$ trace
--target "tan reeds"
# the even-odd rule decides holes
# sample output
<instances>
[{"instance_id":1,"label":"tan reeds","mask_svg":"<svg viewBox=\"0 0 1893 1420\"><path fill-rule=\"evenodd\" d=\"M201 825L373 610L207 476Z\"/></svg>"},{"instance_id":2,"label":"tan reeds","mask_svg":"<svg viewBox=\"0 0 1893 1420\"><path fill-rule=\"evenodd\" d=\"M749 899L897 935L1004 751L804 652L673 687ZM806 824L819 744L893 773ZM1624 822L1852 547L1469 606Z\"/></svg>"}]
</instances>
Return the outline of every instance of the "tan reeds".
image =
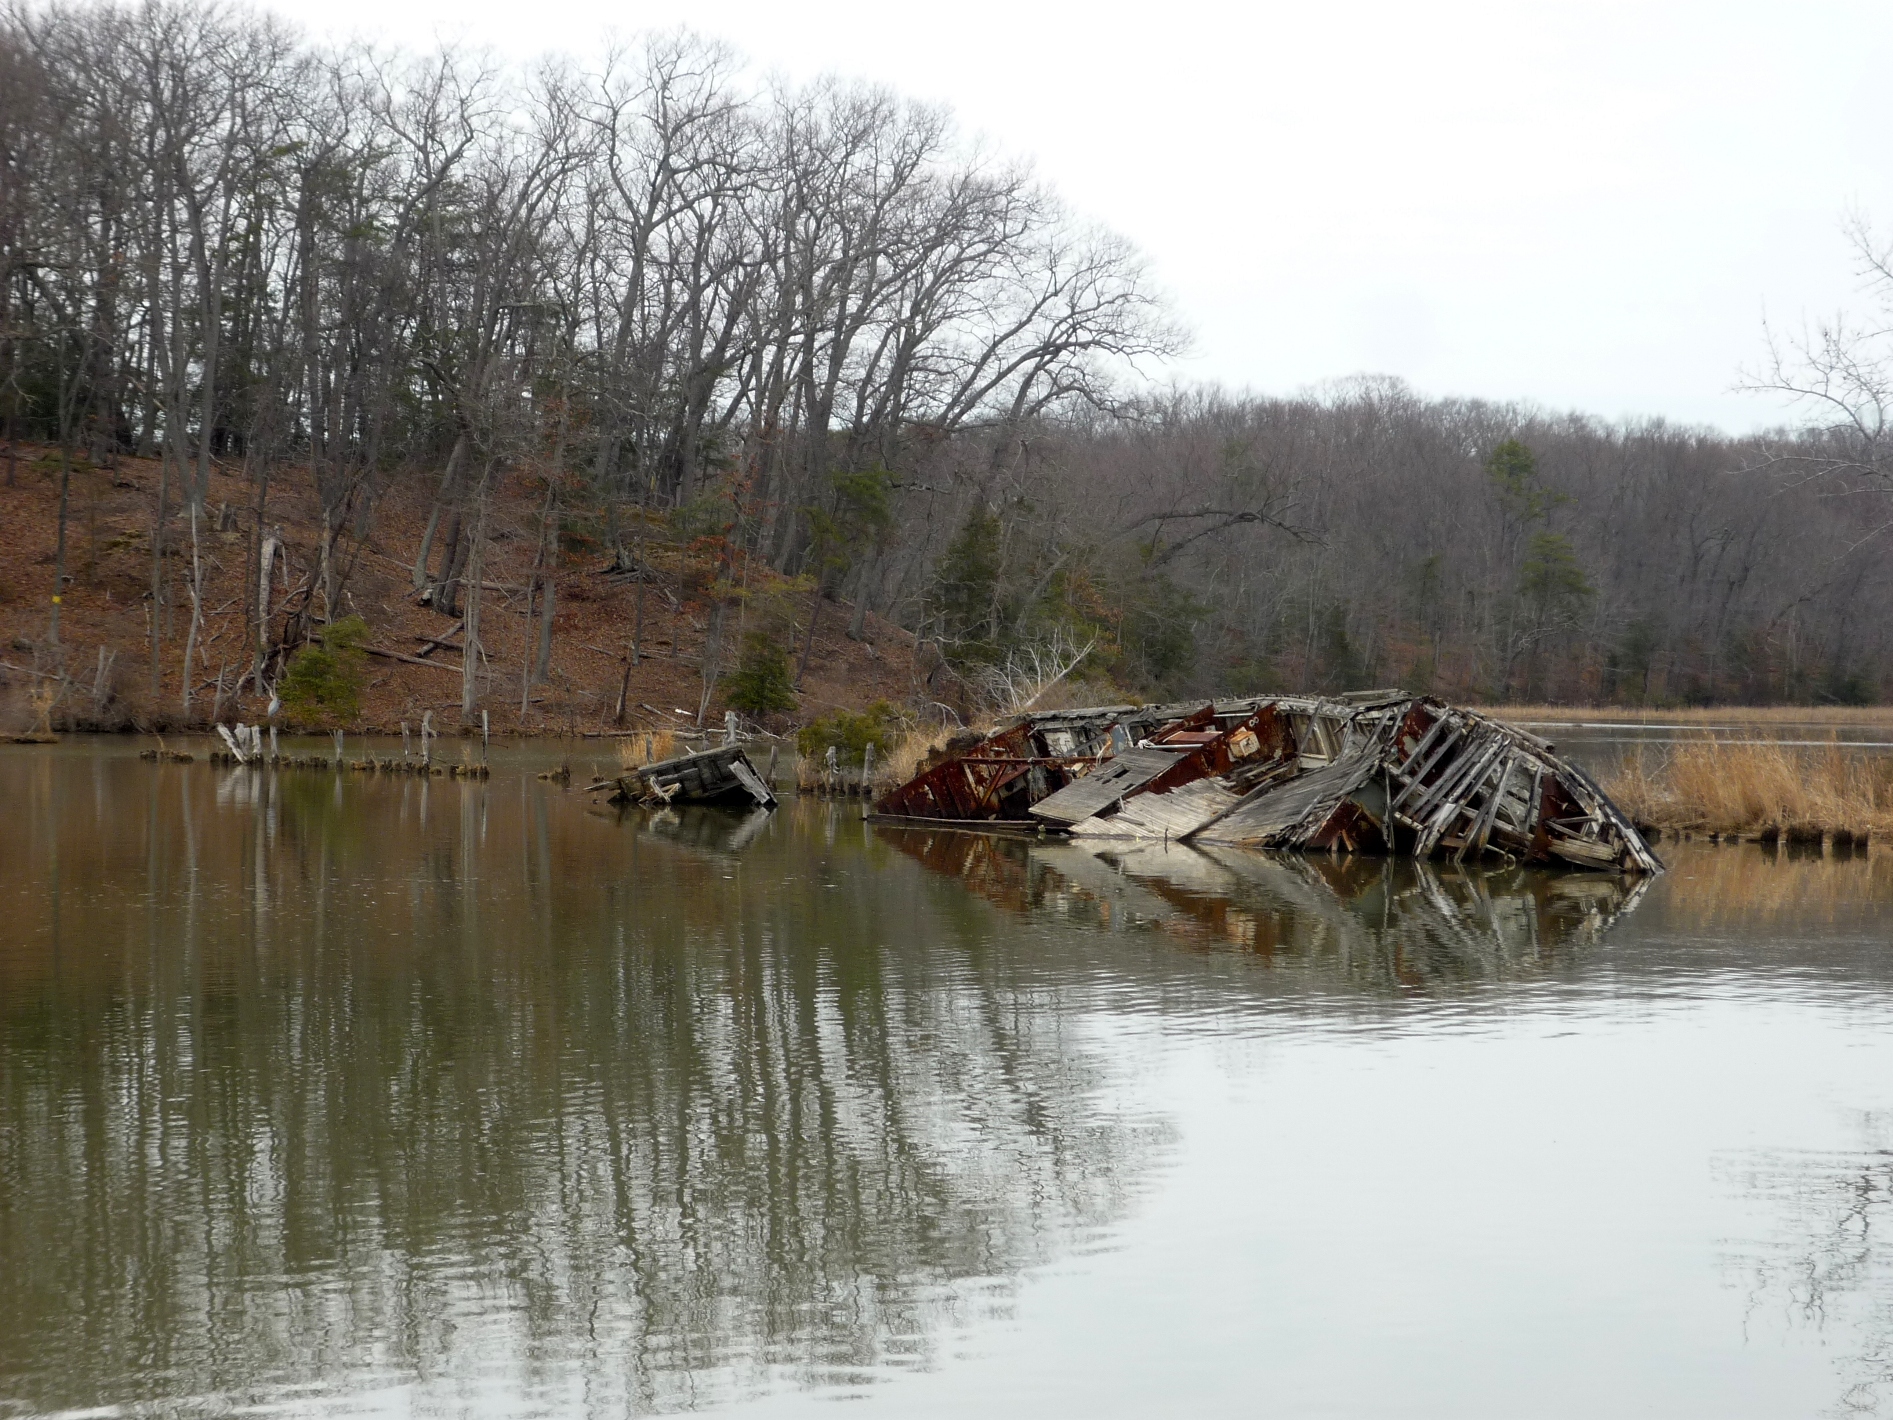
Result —
<instances>
[{"instance_id":1,"label":"tan reeds","mask_svg":"<svg viewBox=\"0 0 1893 1420\"><path fill-rule=\"evenodd\" d=\"M859 767L843 768L838 782L831 783L822 756L801 756L796 765L797 791L805 794L858 793L874 798L914 777L921 770L930 754L943 747L956 731L935 728L910 730L887 749L877 753L872 773L865 785L861 781Z\"/></svg>"},{"instance_id":2,"label":"tan reeds","mask_svg":"<svg viewBox=\"0 0 1893 1420\"><path fill-rule=\"evenodd\" d=\"M679 742L676 736L664 729L625 736L616 741L621 769L628 771L675 757L679 752Z\"/></svg>"},{"instance_id":3,"label":"tan reeds","mask_svg":"<svg viewBox=\"0 0 1893 1420\"><path fill-rule=\"evenodd\" d=\"M1708 739L1670 746L1652 767L1648 752L1629 761L1604 787L1637 820L1660 828L1728 834L1815 838L1824 834L1883 835L1893 830L1893 759L1835 742L1817 748Z\"/></svg>"},{"instance_id":4,"label":"tan reeds","mask_svg":"<svg viewBox=\"0 0 1893 1420\"><path fill-rule=\"evenodd\" d=\"M1593 722L1722 726L1776 726L1785 724L1858 728L1878 726L1893 728L1893 706L1759 706L1652 707L1539 705L1510 705L1481 708L1481 713L1513 723L1527 722L1571 724Z\"/></svg>"},{"instance_id":5,"label":"tan reeds","mask_svg":"<svg viewBox=\"0 0 1893 1420\"><path fill-rule=\"evenodd\" d=\"M890 788L904 783L916 775L929 754L944 747L949 736L948 732L937 730L916 730L908 733L888 750L884 760L876 762L875 783Z\"/></svg>"}]
</instances>

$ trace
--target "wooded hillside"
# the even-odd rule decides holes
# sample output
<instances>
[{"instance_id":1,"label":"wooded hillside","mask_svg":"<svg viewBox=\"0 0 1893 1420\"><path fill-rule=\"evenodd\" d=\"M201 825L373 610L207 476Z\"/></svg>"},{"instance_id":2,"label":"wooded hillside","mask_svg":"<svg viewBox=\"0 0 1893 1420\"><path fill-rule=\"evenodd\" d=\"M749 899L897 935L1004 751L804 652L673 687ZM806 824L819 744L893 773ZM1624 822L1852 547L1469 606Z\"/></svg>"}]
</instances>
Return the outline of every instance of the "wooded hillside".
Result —
<instances>
[{"instance_id":1,"label":"wooded hillside","mask_svg":"<svg viewBox=\"0 0 1893 1420\"><path fill-rule=\"evenodd\" d=\"M1864 700L1893 689L1884 504L1844 468L1805 479L1826 435L1748 441L1479 403L1427 401L1372 379L1291 400L1152 390L1183 336L1133 249L1073 215L1026 169L963 139L944 113L856 83L760 83L724 48L678 35L511 73L462 55L322 50L258 11L183 4L18 7L0 21L0 410L9 479L48 492L6 502L9 517L47 520L51 561L11 554L1 575L14 661L63 685L93 674L96 648L53 596L136 598L138 714L188 721L268 698L303 647L352 614L380 650L440 652L426 632L478 648L447 695L463 712L533 700L559 676L575 604L610 586L585 645L637 667L653 637L641 617L685 616L695 660L687 709L717 710L745 660L803 688L882 625L919 659L886 686L920 701L1001 705L1067 668L1139 695L1403 685L1469 699ZM776 685L777 714L808 710Z\"/></svg>"}]
</instances>

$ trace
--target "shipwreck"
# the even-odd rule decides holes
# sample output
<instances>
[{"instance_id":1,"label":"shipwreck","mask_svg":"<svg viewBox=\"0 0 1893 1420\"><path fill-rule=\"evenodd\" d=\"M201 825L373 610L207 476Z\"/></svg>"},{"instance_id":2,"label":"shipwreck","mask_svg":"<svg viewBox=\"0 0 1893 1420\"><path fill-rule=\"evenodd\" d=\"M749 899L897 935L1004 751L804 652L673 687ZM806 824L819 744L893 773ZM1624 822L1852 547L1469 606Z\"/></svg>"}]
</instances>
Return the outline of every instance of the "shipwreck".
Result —
<instances>
[{"instance_id":1,"label":"shipwreck","mask_svg":"<svg viewBox=\"0 0 1893 1420\"><path fill-rule=\"evenodd\" d=\"M739 745L731 744L630 769L622 775L597 781L585 787L587 792L604 793L609 802L652 806L694 804L774 808L777 800L766 779Z\"/></svg>"},{"instance_id":2,"label":"shipwreck","mask_svg":"<svg viewBox=\"0 0 1893 1420\"><path fill-rule=\"evenodd\" d=\"M1334 697L1263 697L1153 706L1108 706L1015 716L985 738L955 740L915 777L878 799L869 815L876 820L982 829L1023 828L1087 839L1155 840L1269 849L1381 854L1466 861L1491 858L1637 874L1659 873L1663 866L1631 822L1586 773L1537 736L1487 716L1428 697L1388 691Z\"/></svg>"}]
</instances>

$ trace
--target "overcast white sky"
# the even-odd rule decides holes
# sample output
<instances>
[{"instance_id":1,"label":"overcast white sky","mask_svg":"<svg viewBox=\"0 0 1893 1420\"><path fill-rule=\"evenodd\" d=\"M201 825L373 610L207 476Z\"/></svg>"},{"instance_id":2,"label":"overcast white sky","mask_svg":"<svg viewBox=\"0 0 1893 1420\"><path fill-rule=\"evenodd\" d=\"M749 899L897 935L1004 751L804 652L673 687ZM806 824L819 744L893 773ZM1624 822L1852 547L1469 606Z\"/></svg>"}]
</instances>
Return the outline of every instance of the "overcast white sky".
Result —
<instances>
[{"instance_id":1,"label":"overcast white sky","mask_svg":"<svg viewBox=\"0 0 1893 1420\"><path fill-rule=\"evenodd\" d=\"M1781 419L1782 408L1730 389L1760 350L1762 317L1790 326L1859 301L1841 219L1857 207L1893 229L1893 94L1884 63L1893 46L1893 5L1832 0L1615 3L1098 3L980 0L931 5L835 0L609 3L599 0L278 0L270 6L322 36L364 35L417 46L452 38L526 58L557 48L583 58L605 33L685 26L732 41L759 67L803 78L834 71L953 106L966 129L1026 158L1077 207L1137 241L1197 338L1177 375L1278 394L1362 371L1398 375L1426 394L1518 398L1610 416L1651 415L1742 430Z\"/></svg>"}]
</instances>

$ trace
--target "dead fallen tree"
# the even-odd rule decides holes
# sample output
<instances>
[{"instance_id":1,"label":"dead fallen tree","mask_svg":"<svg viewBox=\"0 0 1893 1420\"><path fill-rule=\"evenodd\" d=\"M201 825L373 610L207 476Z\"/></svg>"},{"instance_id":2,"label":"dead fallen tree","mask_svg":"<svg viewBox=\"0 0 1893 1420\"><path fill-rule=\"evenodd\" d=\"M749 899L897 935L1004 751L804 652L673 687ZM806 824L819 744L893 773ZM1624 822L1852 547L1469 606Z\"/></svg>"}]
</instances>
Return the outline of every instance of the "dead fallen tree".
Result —
<instances>
[{"instance_id":1,"label":"dead fallen tree","mask_svg":"<svg viewBox=\"0 0 1893 1420\"><path fill-rule=\"evenodd\" d=\"M1018 716L993 734L928 768L875 803L873 817L987 828L1010 826L1056 831L1080 839L1154 839L1274 849L1378 853L1462 861L1491 857L1636 873L1660 872L1661 864L1629 820L1585 772L1536 736L1469 710L1396 691L1333 698L1268 697L1162 706L1113 706Z\"/></svg>"}]
</instances>

